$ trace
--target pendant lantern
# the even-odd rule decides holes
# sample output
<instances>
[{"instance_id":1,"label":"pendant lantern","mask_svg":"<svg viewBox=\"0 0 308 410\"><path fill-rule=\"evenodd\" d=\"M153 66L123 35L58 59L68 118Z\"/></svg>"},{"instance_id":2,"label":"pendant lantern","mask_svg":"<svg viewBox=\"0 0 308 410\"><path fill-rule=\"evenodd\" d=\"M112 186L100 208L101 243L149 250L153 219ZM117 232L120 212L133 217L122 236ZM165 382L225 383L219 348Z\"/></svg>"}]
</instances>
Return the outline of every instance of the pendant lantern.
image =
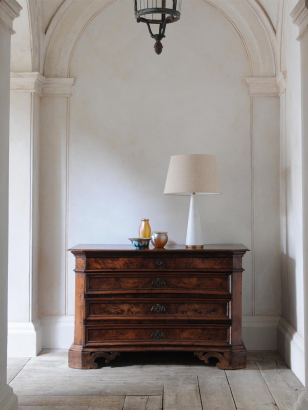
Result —
<instances>
[{"instance_id":1,"label":"pendant lantern","mask_svg":"<svg viewBox=\"0 0 308 410\"><path fill-rule=\"evenodd\" d=\"M165 36L166 28L167 24L176 22L180 19L181 15L181 6L182 0L134 0L135 6L135 15L138 23L141 22L146 23L151 36L156 42L154 47L155 51L158 55L162 53L163 47L161 41ZM158 30L158 33L154 33L155 24Z\"/></svg>"}]
</instances>

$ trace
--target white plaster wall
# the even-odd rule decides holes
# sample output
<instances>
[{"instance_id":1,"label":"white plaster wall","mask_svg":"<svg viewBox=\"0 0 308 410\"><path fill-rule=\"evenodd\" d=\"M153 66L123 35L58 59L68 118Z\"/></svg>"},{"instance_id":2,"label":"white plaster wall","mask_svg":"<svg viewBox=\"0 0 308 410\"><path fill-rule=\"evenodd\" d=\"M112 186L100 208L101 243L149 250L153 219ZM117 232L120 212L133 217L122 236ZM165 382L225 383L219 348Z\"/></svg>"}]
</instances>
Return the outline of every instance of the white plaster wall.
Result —
<instances>
[{"instance_id":1,"label":"white plaster wall","mask_svg":"<svg viewBox=\"0 0 308 410\"><path fill-rule=\"evenodd\" d=\"M46 97L41 98L41 112L42 118L40 130L41 135L40 142L40 196L39 253L39 289L40 299L39 312L40 316L53 315L65 315L66 285L65 270L66 244L65 240L66 218L65 202L66 194L66 114L67 101L66 98Z\"/></svg>"},{"instance_id":2,"label":"white plaster wall","mask_svg":"<svg viewBox=\"0 0 308 410\"><path fill-rule=\"evenodd\" d=\"M31 204L30 200L31 180L31 151L30 124L31 118L30 114L32 93L12 92L11 94L10 135L10 182L9 191L10 195L9 246L9 320L19 322L30 320L30 270L29 234L31 230L31 223L30 214ZM18 258L15 256L18 248Z\"/></svg>"},{"instance_id":3,"label":"white plaster wall","mask_svg":"<svg viewBox=\"0 0 308 410\"><path fill-rule=\"evenodd\" d=\"M253 225L254 239L253 247L254 253L254 300L255 306L254 313L258 316L274 316L280 314L281 304L281 270L280 253L279 184L280 180L279 165L280 160L279 143L279 114L280 104L279 97L254 97L253 102L253 159L254 165L253 186L253 207L254 221Z\"/></svg>"},{"instance_id":4,"label":"white plaster wall","mask_svg":"<svg viewBox=\"0 0 308 410\"><path fill-rule=\"evenodd\" d=\"M6 367L7 361L6 357L7 339L7 312L8 260L8 177L9 163L8 159L9 155L9 86L10 58L9 60L10 51L11 33L0 23L0 115L0 142L1 146L0 153L0 242L0 279L1 283L0 292L0 379L0 393L6 385Z\"/></svg>"},{"instance_id":5,"label":"white plaster wall","mask_svg":"<svg viewBox=\"0 0 308 410\"><path fill-rule=\"evenodd\" d=\"M308 241L307 242L308 234L308 224L306 216L307 215L308 193L307 165L308 151L307 136L308 138L308 119L307 115L303 114L303 120L302 122L303 132L302 136L303 140L303 192L304 214L305 216L303 226L304 224L304 270L305 274L304 283L304 295L307 297L308 292L307 269L308 264L307 263ZM307 30L301 41L301 61L302 83L302 113L307 113L308 101L308 82L306 73L308 69L308 37ZM307 336L308 322L308 309L307 300L306 298L305 303L305 351L305 388L305 398L304 403L307 403L308 379L308 358L307 354L308 348L308 340ZM307 24L307 17L305 21ZM307 8L307 1L306 6Z\"/></svg>"},{"instance_id":6,"label":"white plaster wall","mask_svg":"<svg viewBox=\"0 0 308 410\"><path fill-rule=\"evenodd\" d=\"M27 0L20 0L19 2L23 9L21 10L20 17L14 21L14 28L15 34L12 38L11 55L11 71L16 72L28 72L32 71L32 42L30 28L30 19Z\"/></svg>"},{"instance_id":7,"label":"white plaster wall","mask_svg":"<svg viewBox=\"0 0 308 410\"><path fill-rule=\"evenodd\" d=\"M11 91L10 134L10 147L9 208L9 301L8 316L10 322L20 322L35 321L38 317L38 286L39 212L39 134L40 98L35 92ZM18 249L19 258L15 256Z\"/></svg>"},{"instance_id":8,"label":"white plaster wall","mask_svg":"<svg viewBox=\"0 0 308 410\"><path fill-rule=\"evenodd\" d=\"M52 19L59 8L64 2L66 0L41 0L42 5L43 17L44 31L46 31Z\"/></svg>"},{"instance_id":9,"label":"white plaster wall","mask_svg":"<svg viewBox=\"0 0 308 410\"><path fill-rule=\"evenodd\" d=\"M164 196L163 191L170 155L184 153L207 153L216 155L224 192L222 196L201 197L200 205L206 243L231 243L242 242L251 248L253 237L257 236L256 260L260 262L253 266L252 252L244 257L243 313L248 316L253 314L280 315L280 290L274 285L279 278L279 187L275 185L279 169L279 100L274 98L261 101L251 128L251 101L245 79L250 73L249 61L240 36L224 16L203 0L191 0L190 7L184 1L182 21L168 28L163 54L159 57L154 53L152 41L145 25L135 23L131 2L115 2L109 6L87 26L76 46L71 64L70 76L77 79L70 102L65 98L42 98L40 205L41 209L40 250L40 316L74 315L74 261L71 255L65 258L65 248L80 243L128 243L127 238L137 234L141 217L149 217L153 230L168 230L172 242L181 243L185 241L189 202L188 198ZM260 228L252 232L255 208L262 217L261 226L267 225L264 221L273 221L272 232ZM254 156L252 150L252 127L263 134ZM252 202L254 188L260 196L256 202ZM257 178L254 183L252 170L255 166ZM262 150L267 154L264 165Z\"/></svg>"},{"instance_id":10,"label":"white plaster wall","mask_svg":"<svg viewBox=\"0 0 308 410\"><path fill-rule=\"evenodd\" d=\"M279 22L279 15L278 17L279 9L279 3L285 1L283 0L256 0L261 6L265 11L272 24L276 30Z\"/></svg>"},{"instance_id":11,"label":"white plaster wall","mask_svg":"<svg viewBox=\"0 0 308 410\"><path fill-rule=\"evenodd\" d=\"M302 155L301 132L301 95L300 44L296 39L298 35L298 28L292 21L291 17L288 17L286 33L286 44L285 51L287 78L287 88L285 98L285 157L283 178L283 182L285 186L285 206L286 240L284 252L285 254L282 281L282 314L285 319L299 334L300 336L304 337L304 316L303 293L303 225L302 200ZM289 0L287 14L289 16L291 12L297 3L297 0Z\"/></svg>"}]
</instances>

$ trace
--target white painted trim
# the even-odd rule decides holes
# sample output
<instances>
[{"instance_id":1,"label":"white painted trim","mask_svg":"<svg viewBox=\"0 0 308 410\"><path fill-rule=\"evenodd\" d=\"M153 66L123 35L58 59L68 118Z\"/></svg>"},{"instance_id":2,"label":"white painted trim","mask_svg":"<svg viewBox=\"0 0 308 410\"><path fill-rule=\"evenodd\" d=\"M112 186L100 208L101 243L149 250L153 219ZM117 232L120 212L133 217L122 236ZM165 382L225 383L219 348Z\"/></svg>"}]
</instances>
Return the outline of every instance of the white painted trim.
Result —
<instances>
[{"instance_id":1,"label":"white painted trim","mask_svg":"<svg viewBox=\"0 0 308 410\"><path fill-rule=\"evenodd\" d=\"M8 357L35 357L41 352L42 348L42 329L40 321L34 322L8 322ZM22 343L19 342L22 340Z\"/></svg>"},{"instance_id":2,"label":"white painted trim","mask_svg":"<svg viewBox=\"0 0 308 410\"><path fill-rule=\"evenodd\" d=\"M46 317L41 317L41 323L43 330L43 348L61 348L68 349L73 342L74 338L74 316L50 316Z\"/></svg>"},{"instance_id":3,"label":"white painted trim","mask_svg":"<svg viewBox=\"0 0 308 410\"><path fill-rule=\"evenodd\" d=\"M279 317L243 316L243 340L245 345L248 350L277 350L277 328ZM74 316L50 316L48 317L41 317L41 323L43 330L43 348L59 348L68 349L73 342L74 336Z\"/></svg>"},{"instance_id":4,"label":"white painted trim","mask_svg":"<svg viewBox=\"0 0 308 410\"><path fill-rule=\"evenodd\" d=\"M299 29L300 33L298 38L296 38L300 41L308 32L308 11L307 2L304 0L300 0L293 10L291 14L292 20L293 18L293 23L299 26Z\"/></svg>"},{"instance_id":5,"label":"white painted trim","mask_svg":"<svg viewBox=\"0 0 308 410\"><path fill-rule=\"evenodd\" d=\"M302 383L305 384L305 358L304 339L284 318L280 318L278 326L278 351L283 357L286 362Z\"/></svg>"},{"instance_id":6,"label":"white painted trim","mask_svg":"<svg viewBox=\"0 0 308 410\"><path fill-rule=\"evenodd\" d=\"M42 94L42 90L45 82L45 77L40 74L41 73L35 72L25 72L19 73L11 72L10 85L11 91L28 92L32 92L37 93L40 95Z\"/></svg>"},{"instance_id":7,"label":"white painted trim","mask_svg":"<svg viewBox=\"0 0 308 410\"><path fill-rule=\"evenodd\" d=\"M12 388L7 385L6 384L0 393L0 409L3 410L17 410L18 408L18 401L17 397L13 392Z\"/></svg>"},{"instance_id":8,"label":"white painted trim","mask_svg":"<svg viewBox=\"0 0 308 410\"><path fill-rule=\"evenodd\" d=\"M0 3L0 25L1 25L7 29L12 35L16 32L13 30L13 20L19 16L22 9L22 8L16 0L1 0Z\"/></svg>"},{"instance_id":9,"label":"white painted trim","mask_svg":"<svg viewBox=\"0 0 308 410\"><path fill-rule=\"evenodd\" d=\"M275 77L246 77L246 81L248 85L250 94L251 96L255 96L277 97L281 95L285 91L286 87L286 78L284 73L280 73Z\"/></svg>"},{"instance_id":10,"label":"white painted trim","mask_svg":"<svg viewBox=\"0 0 308 410\"><path fill-rule=\"evenodd\" d=\"M11 72L11 91L26 92L31 92L39 94L41 96L51 96L70 97L72 94L72 88L75 82L75 78L47 78L37 72L27 72L19 73Z\"/></svg>"},{"instance_id":11,"label":"white painted trim","mask_svg":"<svg viewBox=\"0 0 308 410\"><path fill-rule=\"evenodd\" d=\"M243 316L243 320L242 324L243 330L243 341L248 351L249 350L277 350L277 328L280 317L254 316Z\"/></svg>"},{"instance_id":12,"label":"white painted trim","mask_svg":"<svg viewBox=\"0 0 308 410\"><path fill-rule=\"evenodd\" d=\"M72 94L72 88L75 82L75 78L45 78L45 81L42 95L52 97L52 96L57 97L70 97Z\"/></svg>"}]
</instances>

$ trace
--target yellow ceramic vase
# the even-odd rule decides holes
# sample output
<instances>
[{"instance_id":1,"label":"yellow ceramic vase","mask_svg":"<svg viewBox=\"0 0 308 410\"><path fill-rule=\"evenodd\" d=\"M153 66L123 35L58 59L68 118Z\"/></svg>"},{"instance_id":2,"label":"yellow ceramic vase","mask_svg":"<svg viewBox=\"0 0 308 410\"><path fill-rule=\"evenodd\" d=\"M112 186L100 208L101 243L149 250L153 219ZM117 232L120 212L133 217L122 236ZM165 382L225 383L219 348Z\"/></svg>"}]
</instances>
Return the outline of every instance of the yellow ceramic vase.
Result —
<instances>
[{"instance_id":1,"label":"yellow ceramic vase","mask_svg":"<svg viewBox=\"0 0 308 410\"><path fill-rule=\"evenodd\" d=\"M139 238L151 238L151 228L149 223L149 219L143 219L142 218L141 223L139 230Z\"/></svg>"}]
</instances>

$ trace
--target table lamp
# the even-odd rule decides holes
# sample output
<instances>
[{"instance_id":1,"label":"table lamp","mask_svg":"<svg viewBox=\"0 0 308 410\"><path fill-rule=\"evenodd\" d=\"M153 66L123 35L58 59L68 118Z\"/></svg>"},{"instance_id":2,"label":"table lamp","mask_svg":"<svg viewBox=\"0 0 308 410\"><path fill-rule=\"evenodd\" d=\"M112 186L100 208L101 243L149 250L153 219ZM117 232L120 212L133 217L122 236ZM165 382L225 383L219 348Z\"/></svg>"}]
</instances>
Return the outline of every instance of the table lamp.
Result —
<instances>
[{"instance_id":1,"label":"table lamp","mask_svg":"<svg viewBox=\"0 0 308 410\"><path fill-rule=\"evenodd\" d=\"M222 190L215 156L211 155L197 155L177 155L171 157L166 182L164 194L169 195L182 195L191 197L186 240L186 247L190 249L203 249L203 239L200 215L196 199L196 195L216 194L222 194Z\"/></svg>"}]
</instances>

